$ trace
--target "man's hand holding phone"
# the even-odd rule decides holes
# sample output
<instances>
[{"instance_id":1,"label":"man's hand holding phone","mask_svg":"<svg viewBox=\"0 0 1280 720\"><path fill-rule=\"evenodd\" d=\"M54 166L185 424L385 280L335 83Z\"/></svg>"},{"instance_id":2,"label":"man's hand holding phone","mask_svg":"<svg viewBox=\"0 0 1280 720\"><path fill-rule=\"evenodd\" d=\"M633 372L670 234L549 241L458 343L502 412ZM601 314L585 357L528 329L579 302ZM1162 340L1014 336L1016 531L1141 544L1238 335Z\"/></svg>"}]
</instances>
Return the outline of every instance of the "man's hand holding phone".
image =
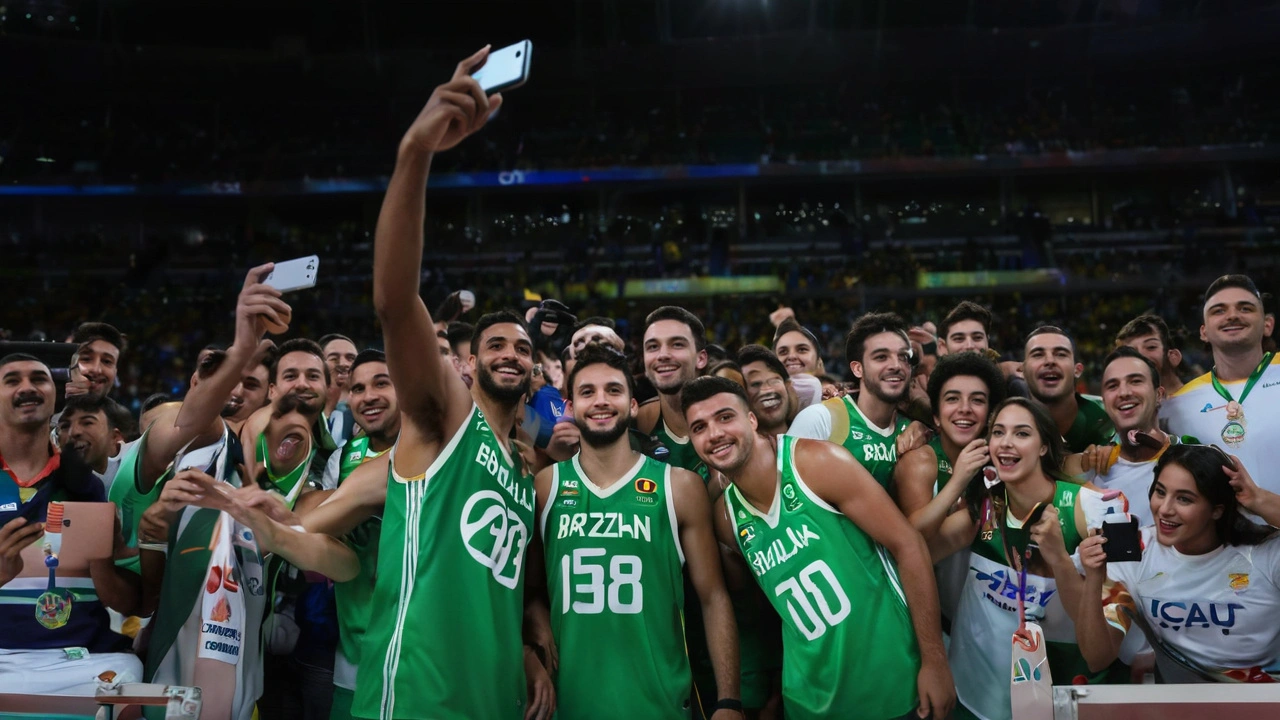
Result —
<instances>
[{"instance_id":1,"label":"man's hand holding phone","mask_svg":"<svg viewBox=\"0 0 1280 720\"><path fill-rule=\"evenodd\" d=\"M437 87L401 142L401 151L433 153L451 149L468 136L482 128L489 118L502 104L502 94L486 95L471 74L472 70L487 59L491 46L486 46L457 65L450 81Z\"/></svg>"},{"instance_id":2,"label":"man's hand holding phone","mask_svg":"<svg viewBox=\"0 0 1280 720\"><path fill-rule=\"evenodd\" d=\"M249 270L237 302L236 317L235 345L254 351L259 349L261 339L266 333L279 334L287 332L291 316L291 307L283 300L281 291L263 282L275 267L275 263L267 263Z\"/></svg>"}]
</instances>

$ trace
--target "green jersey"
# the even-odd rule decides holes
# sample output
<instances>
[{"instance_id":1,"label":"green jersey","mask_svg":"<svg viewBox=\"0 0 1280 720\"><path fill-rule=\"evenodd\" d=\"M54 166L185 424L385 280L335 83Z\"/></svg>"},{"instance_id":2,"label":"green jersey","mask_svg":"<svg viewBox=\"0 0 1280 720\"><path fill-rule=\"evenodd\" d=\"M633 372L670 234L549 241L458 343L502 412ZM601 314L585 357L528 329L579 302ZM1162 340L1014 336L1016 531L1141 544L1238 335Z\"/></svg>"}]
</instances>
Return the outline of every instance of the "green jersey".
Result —
<instances>
[{"instance_id":1,"label":"green jersey","mask_svg":"<svg viewBox=\"0 0 1280 720\"><path fill-rule=\"evenodd\" d=\"M1076 417L1067 433L1063 437L1069 453L1083 452L1090 445L1104 445L1113 443L1115 439L1115 428L1100 399L1096 397L1076 393L1078 408Z\"/></svg>"},{"instance_id":2,"label":"green jersey","mask_svg":"<svg viewBox=\"0 0 1280 720\"><path fill-rule=\"evenodd\" d=\"M360 562L360 571L355 578L334 585L339 635L339 645L334 668L334 683L339 686L354 691L360 654L359 650L367 629L372 608L378 545L381 521L375 516L366 520L343 537L343 542L355 552ZM334 452L337 467L334 479L335 487L340 485L358 466L383 454L369 450L369 437L359 435ZM328 490L328 477L324 484Z\"/></svg>"},{"instance_id":3,"label":"green jersey","mask_svg":"<svg viewBox=\"0 0 1280 720\"><path fill-rule=\"evenodd\" d=\"M941 489L950 481L953 473L953 468L944 450L941 437L938 436L931 439L927 444L934 450L937 461L937 476L934 488L935 497Z\"/></svg>"},{"instance_id":4,"label":"green jersey","mask_svg":"<svg viewBox=\"0 0 1280 720\"><path fill-rule=\"evenodd\" d=\"M682 574L684 558L678 534L669 465L641 456L629 474L603 490L590 481L576 457L554 466L554 480L539 523L545 550L552 628L561 657L557 685L557 716L562 720L573 720L602 717L689 718L691 681L682 620L684 597Z\"/></svg>"},{"instance_id":5,"label":"green jersey","mask_svg":"<svg viewBox=\"0 0 1280 720\"><path fill-rule=\"evenodd\" d=\"M709 468L697 454L689 438L677 436L669 430L663 418L659 417L659 421L653 432L653 438L661 443L669 451L665 462L675 467L686 469L699 475L705 483L709 477Z\"/></svg>"},{"instance_id":6,"label":"green jersey","mask_svg":"<svg viewBox=\"0 0 1280 720\"><path fill-rule=\"evenodd\" d=\"M881 428L868 419L852 399L846 396L823 401L820 408L812 406L803 410L787 433L791 436L829 441L844 446L862 466L887 490L891 487L893 470L897 461L896 440L909 424L911 420L896 413L888 428Z\"/></svg>"},{"instance_id":7,"label":"green jersey","mask_svg":"<svg viewBox=\"0 0 1280 720\"><path fill-rule=\"evenodd\" d=\"M770 512L764 514L747 501L734 484L725 491L726 507L742 553L756 580L783 620L783 697L786 716L791 719L826 718L899 718L917 706L916 678L920 668L920 658L911 620L894 563L886 551L839 511L818 497L803 481L794 465L795 437L779 437L777 450L779 483Z\"/></svg>"},{"instance_id":8,"label":"green jersey","mask_svg":"<svg viewBox=\"0 0 1280 720\"><path fill-rule=\"evenodd\" d=\"M423 476L406 479L395 472L393 447L372 605L383 621L369 624L363 643L353 715L364 718L432 718L443 720L522 718L526 699L522 635L523 606L523 562L534 518L532 477L505 438L496 437L479 408L473 405L471 412Z\"/></svg>"}]
</instances>

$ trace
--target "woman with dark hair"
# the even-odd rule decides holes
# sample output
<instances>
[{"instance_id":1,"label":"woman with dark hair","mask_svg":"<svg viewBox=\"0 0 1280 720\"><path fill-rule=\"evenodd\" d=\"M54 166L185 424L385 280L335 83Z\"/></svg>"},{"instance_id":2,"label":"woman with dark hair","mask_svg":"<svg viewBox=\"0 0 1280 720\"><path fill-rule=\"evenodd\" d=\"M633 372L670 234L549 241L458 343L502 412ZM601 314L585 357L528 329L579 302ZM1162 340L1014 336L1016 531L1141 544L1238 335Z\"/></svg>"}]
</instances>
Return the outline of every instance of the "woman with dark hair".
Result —
<instances>
[{"instance_id":1,"label":"woman with dark hair","mask_svg":"<svg viewBox=\"0 0 1280 720\"><path fill-rule=\"evenodd\" d=\"M1019 569L1026 567L1025 605L1027 620L1038 622L1044 631L1046 653L1054 684L1101 681L1108 672L1091 673L1077 646L1075 629L1063 603L1078 602L1083 582L1070 556L1087 534L1083 495L1102 496L1095 488L1071 483L1060 470L1066 450L1053 422L1042 407L1023 398L1013 396L999 405L991 414L987 446L996 476L990 488L980 471L964 494L970 511L951 514L930 544L935 561L967 546L969 553L968 569L952 628L949 656L960 700L955 717L989 720L1011 720L1010 674L1013 632L1019 628ZM1124 667L1115 667L1117 679Z\"/></svg>"},{"instance_id":2,"label":"woman with dark hair","mask_svg":"<svg viewBox=\"0 0 1280 720\"><path fill-rule=\"evenodd\" d=\"M1085 569L1085 583L1077 617L1079 647L1092 668L1108 665L1116 656L1121 642L1136 622L1157 650L1157 666L1164 681L1274 682L1280 679L1280 535L1273 529L1251 523L1241 511L1252 512L1274 527L1280 524L1280 496L1259 488L1241 463L1215 446L1181 445L1168 449L1156 465L1149 501L1155 524L1142 530L1143 555L1140 561L1107 564L1104 537L1094 535L1079 545L1080 560Z\"/></svg>"}]
</instances>

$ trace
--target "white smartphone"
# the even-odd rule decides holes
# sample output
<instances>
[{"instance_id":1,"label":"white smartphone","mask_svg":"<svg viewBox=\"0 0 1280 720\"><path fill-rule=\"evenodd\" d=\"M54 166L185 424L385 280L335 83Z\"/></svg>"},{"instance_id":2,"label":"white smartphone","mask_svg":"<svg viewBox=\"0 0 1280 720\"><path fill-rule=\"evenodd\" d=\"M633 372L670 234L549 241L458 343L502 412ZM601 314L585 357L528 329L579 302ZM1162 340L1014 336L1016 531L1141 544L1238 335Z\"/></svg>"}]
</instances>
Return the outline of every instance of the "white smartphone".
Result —
<instances>
[{"instance_id":1,"label":"white smartphone","mask_svg":"<svg viewBox=\"0 0 1280 720\"><path fill-rule=\"evenodd\" d=\"M528 80L532 47L531 40L525 40L518 43L490 52L483 65L471 73L486 94L504 91L522 86Z\"/></svg>"},{"instance_id":2,"label":"white smartphone","mask_svg":"<svg viewBox=\"0 0 1280 720\"><path fill-rule=\"evenodd\" d=\"M319 257L314 255L292 260L276 263L272 271L264 278L262 282L283 292L288 292L315 287L319 263Z\"/></svg>"}]
</instances>

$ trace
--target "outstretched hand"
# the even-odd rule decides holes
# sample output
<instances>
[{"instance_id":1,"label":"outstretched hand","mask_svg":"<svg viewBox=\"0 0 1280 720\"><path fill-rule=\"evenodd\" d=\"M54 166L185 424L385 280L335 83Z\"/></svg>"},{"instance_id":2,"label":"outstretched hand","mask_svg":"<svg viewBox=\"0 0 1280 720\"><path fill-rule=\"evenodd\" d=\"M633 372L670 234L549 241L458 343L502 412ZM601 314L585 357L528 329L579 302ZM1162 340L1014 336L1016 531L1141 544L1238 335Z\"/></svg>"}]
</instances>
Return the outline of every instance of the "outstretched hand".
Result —
<instances>
[{"instance_id":1,"label":"outstretched hand","mask_svg":"<svg viewBox=\"0 0 1280 720\"><path fill-rule=\"evenodd\" d=\"M491 46L486 46L457 65L451 80L435 89L427 103L403 138L401 148L431 153L447 150L455 146L469 135L479 130L502 104L502 96L498 94L486 96L478 83L470 74L487 59Z\"/></svg>"}]
</instances>

